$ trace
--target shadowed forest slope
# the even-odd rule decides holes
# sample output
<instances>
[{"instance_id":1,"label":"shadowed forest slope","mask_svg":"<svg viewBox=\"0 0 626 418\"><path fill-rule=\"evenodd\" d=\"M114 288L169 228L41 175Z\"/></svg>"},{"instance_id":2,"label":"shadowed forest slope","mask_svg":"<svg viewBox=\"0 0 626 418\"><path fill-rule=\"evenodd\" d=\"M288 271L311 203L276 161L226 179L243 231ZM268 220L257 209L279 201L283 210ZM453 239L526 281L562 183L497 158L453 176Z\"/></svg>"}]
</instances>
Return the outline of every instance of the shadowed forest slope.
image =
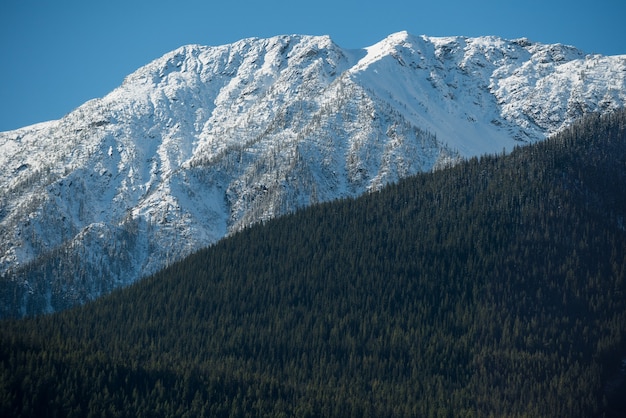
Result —
<instances>
[{"instance_id":1,"label":"shadowed forest slope","mask_svg":"<svg viewBox=\"0 0 626 418\"><path fill-rule=\"evenodd\" d=\"M615 416L625 384L616 372L626 351L626 112L604 117L591 115L572 128L547 141L513 151L510 155L476 158L449 169L413 177L363 197L323 204L247 229L144 280L83 307L48 316L0 322L0 415L5 416L248 416L443 416Z\"/></svg>"}]
</instances>

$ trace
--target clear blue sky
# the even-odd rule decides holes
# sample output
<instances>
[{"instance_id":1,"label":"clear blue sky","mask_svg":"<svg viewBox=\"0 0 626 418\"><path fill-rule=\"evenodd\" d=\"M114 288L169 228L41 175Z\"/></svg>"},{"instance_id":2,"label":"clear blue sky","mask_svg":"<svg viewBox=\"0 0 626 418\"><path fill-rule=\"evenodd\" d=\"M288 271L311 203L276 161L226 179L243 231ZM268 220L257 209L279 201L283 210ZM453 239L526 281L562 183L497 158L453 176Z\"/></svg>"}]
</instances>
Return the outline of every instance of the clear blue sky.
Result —
<instances>
[{"instance_id":1,"label":"clear blue sky","mask_svg":"<svg viewBox=\"0 0 626 418\"><path fill-rule=\"evenodd\" d=\"M397 31L406 30L415 35L445 36L458 35L472 36L493 35L511 39L524 36L536 42L571 44L587 52L612 55L626 54L626 2L622 0L516 0L460 1L432 0L427 2L418 0L290 0L243 1L178 0L172 1L150 0L0 0L0 132L43 121L60 118L89 99L103 96L121 84L125 76L167 52L185 44L221 45L247 37L268 37L281 34L330 35L336 43L345 48L360 48L368 46Z\"/></svg>"}]
</instances>

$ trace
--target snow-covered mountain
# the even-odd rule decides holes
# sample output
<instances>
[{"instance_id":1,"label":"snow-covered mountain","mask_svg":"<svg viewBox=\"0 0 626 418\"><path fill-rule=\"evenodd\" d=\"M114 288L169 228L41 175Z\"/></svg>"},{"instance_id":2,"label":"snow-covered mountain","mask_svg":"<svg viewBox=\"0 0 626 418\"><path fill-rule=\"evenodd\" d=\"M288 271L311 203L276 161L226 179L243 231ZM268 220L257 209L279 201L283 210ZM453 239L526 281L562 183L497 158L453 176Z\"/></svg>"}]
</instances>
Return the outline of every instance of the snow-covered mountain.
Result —
<instances>
[{"instance_id":1,"label":"snow-covered mountain","mask_svg":"<svg viewBox=\"0 0 626 418\"><path fill-rule=\"evenodd\" d=\"M321 201L362 194L409 175L448 166L462 158L505 150L547 138L587 112L609 112L626 104L626 56L587 55L571 46L536 44L525 39L416 37L401 31L364 50L343 50L328 37L282 36L266 39L249 39L218 47L191 45L173 51L129 75L121 86L105 97L88 102L58 121L47 122L0 134L0 316L48 312L81 303L154 272L163 266L246 226Z\"/></svg>"}]
</instances>

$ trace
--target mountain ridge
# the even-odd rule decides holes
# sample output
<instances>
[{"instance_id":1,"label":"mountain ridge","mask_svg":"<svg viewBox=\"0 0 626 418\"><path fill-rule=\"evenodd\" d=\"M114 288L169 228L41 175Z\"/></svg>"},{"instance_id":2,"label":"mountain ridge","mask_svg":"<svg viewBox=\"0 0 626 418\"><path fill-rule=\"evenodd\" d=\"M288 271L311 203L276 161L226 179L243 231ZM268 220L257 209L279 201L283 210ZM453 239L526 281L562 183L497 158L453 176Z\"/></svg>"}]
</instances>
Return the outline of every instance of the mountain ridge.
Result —
<instances>
[{"instance_id":1,"label":"mountain ridge","mask_svg":"<svg viewBox=\"0 0 626 418\"><path fill-rule=\"evenodd\" d=\"M88 300L150 273L245 226L315 203L362 194L415 173L446 167L464 158L509 150L516 145L537 142L557 132L587 112L610 112L626 104L626 56L608 57L585 54L570 46L537 44L524 39L509 41L493 37L472 38L458 37L434 38L399 32L363 50L343 50L327 36L296 35L246 39L216 48L189 44L167 54L127 76L122 85L103 98L91 100L61 119L0 134L0 164L7 168L0 177L0 273L2 277L2 315L48 312Z\"/></svg>"}]
</instances>

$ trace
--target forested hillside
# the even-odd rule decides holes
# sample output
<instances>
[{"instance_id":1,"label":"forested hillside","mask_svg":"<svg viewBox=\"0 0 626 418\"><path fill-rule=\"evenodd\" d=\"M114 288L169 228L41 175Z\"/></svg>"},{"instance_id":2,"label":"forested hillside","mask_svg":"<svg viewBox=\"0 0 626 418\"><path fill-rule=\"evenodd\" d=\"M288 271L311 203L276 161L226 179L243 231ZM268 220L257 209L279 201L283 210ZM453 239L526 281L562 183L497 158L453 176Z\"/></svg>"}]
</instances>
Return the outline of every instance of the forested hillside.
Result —
<instances>
[{"instance_id":1,"label":"forested hillside","mask_svg":"<svg viewBox=\"0 0 626 418\"><path fill-rule=\"evenodd\" d=\"M322 204L245 230L149 278L85 306L54 315L0 322L0 416L131 416L158 417L181 416L242 417L246 416L347 417L423 416L444 417L501 416L564 417L618 416L626 386L617 372L626 353L626 112L604 117L590 116L553 139L513 151L510 155L476 158L445 170L413 177L361 198Z\"/></svg>"}]
</instances>

